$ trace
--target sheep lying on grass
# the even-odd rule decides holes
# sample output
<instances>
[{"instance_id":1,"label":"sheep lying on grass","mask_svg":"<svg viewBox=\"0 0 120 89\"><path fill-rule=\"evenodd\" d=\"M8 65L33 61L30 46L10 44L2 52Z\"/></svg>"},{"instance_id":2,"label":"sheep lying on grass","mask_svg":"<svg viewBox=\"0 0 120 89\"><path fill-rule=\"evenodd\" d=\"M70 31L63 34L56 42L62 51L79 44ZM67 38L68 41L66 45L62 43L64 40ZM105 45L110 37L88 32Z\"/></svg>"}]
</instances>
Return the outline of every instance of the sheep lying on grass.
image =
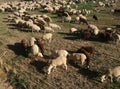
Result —
<instances>
[{"instance_id":1,"label":"sheep lying on grass","mask_svg":"<svg viewBox=\"0 0 120 89\"><path fill-rule=\"evenodd\" d=\"M111 81L112 82L113 82L113 78L116 78L117 82L120 78L120 66L116 66L115 68L111 69L109 69L107 73L101 76L101 82L103 82L108 78L106 77L110 77Z\"/></svg>"}]
</instances>

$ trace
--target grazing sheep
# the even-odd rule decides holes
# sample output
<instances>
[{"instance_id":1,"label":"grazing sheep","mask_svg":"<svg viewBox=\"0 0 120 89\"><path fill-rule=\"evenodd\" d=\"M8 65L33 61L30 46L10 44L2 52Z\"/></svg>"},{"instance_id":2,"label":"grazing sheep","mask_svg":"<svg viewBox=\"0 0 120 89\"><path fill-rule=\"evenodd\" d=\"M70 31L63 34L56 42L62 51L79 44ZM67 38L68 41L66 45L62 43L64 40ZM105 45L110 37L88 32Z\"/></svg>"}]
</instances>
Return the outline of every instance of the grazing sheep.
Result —
<instances>
[{"instance_id":1,"label":"grazing sheep","mask_svg":"<svg viewBox=\"0 0 120 89\"><path fill-rule=\"evenodd\" d=\"M54 58L59 57L57 56L62 56L67 57L67 56L69 53L65 50L56 50L52 52L51 57Z\"/></svg>"},{"instance_id":2,"label":"grazing sheep","mask_svg":"<svg viewBox=\"0 0 120 89\"><path fill-rule=\"evenodd\" d=\"M40 39L36 39L38 40L36 42L42 53L43 55L45 50L44 45Z\"/></svg>"},{"instance_id":3,"label":"grazing sheep","mask_svg":"<svg viewBox=\"0 0 120 89\"><path fill-rule=\"evenodd\" d=\"M80 61L82 66L87 58L85 54L81 53L73 53L68 56L68 60L76 61Z\"/></svg>"},{"instance_id":4,"label":"grazing sheep","mask_svg":"<svg viewBox=\"0 0 120 89\"><path fill-rule=\"evenodd\" d=\"M44 27L44 32L49 32L47 33L54 32L54 30L50 27Z\"/></svg>"},{"instance_id":5,"label":"grazing sheep","mask_svg":"<svg viewBox=\"0 0 120 89\"><path fill-rule=\"evenodd\" d=\"M86 17L81 14L79 16L80 20L79 18L79 23L82 22L88 25L88 22Z\"/></svg>"},{"instance_id":6,"label":"grazing sheep","mask_svg":"<svg viewBox=\"0 0 120 89\"><path fill-rule=\"evenodd\" d=\"M91 31L87 29L83 30L80 31L81 37L85 40L89 40L90 39L92 35L91 36Z\"/></svg>"},{"instance_id":7,"label":"grazing sheep","mask_svg":"<svg viewBox=\"0 0 120 89\"><path fill-rule=\"evenodd\" d=\"M44 34L42 39L45 40L46 40L50 43L52 40L52 38L53 34L51 33L48 33Z\"/></svg>"},{"instance_id":8,"label":"grazing sheep","mask_svg":"<svg viewBox=\"0 0 120 89\"><path fill-rule=\"evenodd\" d=\"M74 33L79 30L75 28L70 28L70 31L69 29L70 33Z\"/></svg>"},{"instance_id":9,"label":"grazing sheep","mask_svg":"<svg viewBox=\"0 0 120 89\"><path fill-rule=\"evenodd\" d=\"M62 56L67 57L68 53L66 50L57 50L55 51L58 56Z\"/></svg>"},{"instance_id":10,"label":"grazing sheep","mask_svg":"<svg viewBox=\"0 0 120 89\"><path fill-rule=\"evenodd\" d=\"M29 41L30 46L32 47L35 43L36 39L33 37L31 37L31 39Z\"/></svg>"},{"instance_id":11,"label":"grazing sheep","mask_svg":"<svg viewBox=\"0 0 120 89\"><path fill-rule=\"evenodd\" d=\"M26 39L22 39L21 41L21 45L25 53L25 56L28 56L28 41Z\"/></svg>"},{"instance_id":12,"label":"grazing sheep","mask_svg":"<svg viewBox=\"0 0 120 89\"><path fill-rule=\"evenodd\" d=\"M39 52L39 48L35 43L31 48L31 52L34 56L38 56L43 57L42 53Z\"/></svg>"},{"instance_id":13,"label":"grazing sheep","mask_svg":"<svg viewBox=\"0 0 120 89\"><path fill-rule=\"evenodd\" d=\"M31 29L32 29L32 32L35 31L39 32L41 29L40 27L35 24L29 24Z\"/></svg>"},{"instance_id":14,"label":"grazing sheep","mask_svg":"<svg viewBox=\"0 0 120 89\"><path fill-rule=\"evenodd\" d=\"M58 29L61 30L61 27L59 25L51 23L49 23L49 26L54 29Z\"/></svg>"},{"instance_id":15,"label":"grazing sheep","mask_svg":"<svg viewBox=\"0 0 120 89\"><path fill-rule=\"evenodd\" d=\"M95 48L91 46L89 46L83 47L85 46L82 47L75 52L78 53L82 53L86 55L87 59L86 58L87 67L89 68L90 67L91 59L91 58L95 51Z\"/></svg>"},{"instance_id":16,"label":"grazing sheep","mask_svg":"<svg viewBox=\"0 0 120 89\"><path fill-rule=\"evenodd\" d=\"M108 78L106 77L110 77L111 82L113 82L113 80L114 76L117 80L117 82L120 78L120 66L117 66L112 69L109 69L106 74L102 75L101 78L101 82L103 82Z\"/></svg>"},{"instance_id":17,"label":"grazing sheep","mask_svg":"<svg viewBox=\"0 0 120 89\"><path fill-rule=\"evenodd\" d=\"M65 17L64 21L69 22L72 20L72 19L68 13L66 12L65 12L67 16Z\"/></svg>"},{"instance_id":18,"label":"grazing sheep","mask_svg":"<svg viewBox=\"0 0 120 89\"><path fill-rule=\"evenodd\" d=\"M63 56L61 56L57 57L57 58L52 60L48 69L48 74L50 74L50 73L53 68L54 68L55 70L56 66L64 65L67 71L67 66L66 61L67 63L67 58Z\"/></svg>"},{"instance_id":19,"label":"grazing sheep","mask_svg":"<svg viewBox=\"0 0 120 89\"><path fill-rule=\"evenodd\" d=\"M99 31L100 31L97 26L90 24L88 25L88 29L89 29L94 33L92 34L96 36L97 34L98 36Z\"/></svg>"}]
</instances>

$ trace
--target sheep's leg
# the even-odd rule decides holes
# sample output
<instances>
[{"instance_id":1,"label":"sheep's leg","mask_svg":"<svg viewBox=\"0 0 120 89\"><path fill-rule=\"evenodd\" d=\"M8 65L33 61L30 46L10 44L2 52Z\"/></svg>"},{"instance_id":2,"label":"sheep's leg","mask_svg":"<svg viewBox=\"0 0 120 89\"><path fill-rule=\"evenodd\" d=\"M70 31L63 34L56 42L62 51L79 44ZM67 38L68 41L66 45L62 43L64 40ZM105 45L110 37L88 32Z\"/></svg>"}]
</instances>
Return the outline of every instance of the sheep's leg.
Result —
<instances>
[{"instance_id":1,"label":"sheep's leg","mask_svg":"<svg viewBox=\"0 0 120 89\"><path fill-rule=\"evenodd\" d=\"M120 74L117 78L117 82L118 81L120 80Z\"/></svg>"},{"instance_id":2,"label":"sheep's leg","mask_svg":"<svg viewBox=\"0 0 120 89\"><path fill-rule=\"evenodd\" d=\"M56 68L56 67L55 65L53 68L53 72Z\"/></svg>"},{"instance_id":3,"label":"sheep's leg","mask_svg":"<svg viewBox=\"0 0 120 89\"><path fill-rule=\"evenodd\" d=\"M64 63L65 68L67 71L67 65L68 64Z\"/></svg>"},{"instance_id":4,"label":"sheep's leg","mask_svg":"<svg viewBox=\"0 0 120 89\"><path fill-rule=\"evenodd\" d=\"M111 75L110 78L111 82L113 82L113 77Z\"/></svg>"},{"instance_id":5,"label":"sheep's leg","mask_svg":"<svg viewBox=\"0 0 120 89\"><path fill-rule=\"evenodd\" d=\"M48 74L50 74L51 70L53 67L51 64L48 69Z\"/></svg>"}]
</instances>

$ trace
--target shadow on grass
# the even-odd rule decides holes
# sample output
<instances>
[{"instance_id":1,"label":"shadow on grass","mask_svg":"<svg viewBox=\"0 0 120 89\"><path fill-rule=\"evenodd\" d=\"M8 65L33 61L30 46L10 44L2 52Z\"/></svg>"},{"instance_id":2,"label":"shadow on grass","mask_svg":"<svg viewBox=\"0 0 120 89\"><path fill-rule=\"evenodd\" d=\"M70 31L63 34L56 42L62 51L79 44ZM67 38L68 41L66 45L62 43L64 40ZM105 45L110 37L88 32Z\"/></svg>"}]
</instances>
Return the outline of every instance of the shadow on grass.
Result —
<instances>
[{"instance_id":1,"label":"shadow on grass","mask_svg":"<svg viewBox=\"0 0 120 89\"><path fill-rule=\"evenodd\" d=\"M83 75L85 76L89 79L93 79L100 76L100 73L94 70L91 70L87 68L80 68L80 70L78 72Z\"/></svg>"},{"instance_id":2,"label":"shadow on grass","mask_svg":"<svg viewBox=\"0 0 120 89\"><path fill-rule=\"evenodd\" d=\"M10 45L10 44L7 45L8 49L12 50L16 55L21 55L25 57L27 57L27 55L26 55L22 46L21 43L15 43L14 45Z\"/></svg>"},{"instance_id":3,"label":"shadow on grass","mask_svg":"<svg viewBox=\"0 0 120 89\"><path fill-rule=\"evenodd\" d=\"M64 39L73 40L75 40L80 39L80 35L78 33L74 33L74 34L62 32L58 32L58 34L63 35L64 35Z\"/></svg>"},{"instance_id":4,"label":"shadow on grass","mask_svg":"<svg viewBox=\"0 0 120 89\"><path fill-rule=\"evenodd\" d=\"M45 66L46 67L47 66L47 62L43 61L32 61L30 64L34 66L35 66L36 70L40 73L45 74L45 71L43 70Z\"/></svg>"}]
</instances>

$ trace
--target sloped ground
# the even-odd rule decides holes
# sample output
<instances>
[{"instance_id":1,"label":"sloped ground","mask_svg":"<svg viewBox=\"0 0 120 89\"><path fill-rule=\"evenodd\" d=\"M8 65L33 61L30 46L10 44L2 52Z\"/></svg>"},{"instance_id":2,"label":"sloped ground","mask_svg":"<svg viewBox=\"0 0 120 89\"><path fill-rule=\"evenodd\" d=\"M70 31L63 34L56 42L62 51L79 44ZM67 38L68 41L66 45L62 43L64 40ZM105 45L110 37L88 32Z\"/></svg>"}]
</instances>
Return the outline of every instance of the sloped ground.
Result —
<instances>
[{"instance_id":1,"label":"sloped ground","mask_svg":"<svg viewBox=\"0 0 120 89\"><path fill-rule=\"evenodd\" d=\"M96 52L92 60L92 64L90 70L83 68L85 67L80 67L80 65L76 65L75 63L68 62L68 70L66 71L64 67L57 67L57 69L49 75L46 75L47 69L48 68L47 64L43 61L41 60L45 60L38 57L39 61L35 61L34 58L30 59L31 58L26 58L21 54L21 50L19 45L20 41L24 38L28 39L32 36L40 38L41 37L43 33L35 33L19 31L18 29L13 29L13 26L7 25L11 23L5 21L7 20L5 19L9 13L0 13L0 50L2 63L0 74L2 76L0 82L0 88L3 89L11 89L11 86L7 86L7 85L11 85L16 89L34 89L32 88L39 89L119 89L120 85L120 84L116 82L112 83L111 84L109 80L103 83L101 83L99 78L102 73L103 72L110 67L111 68L120 64L120 43L116 46L112 41L111 43L107 43L96 41L86 41L77 38L68 34L69 32L69 28L71 27L86 28L86 25L81 24L79 25L74 24L70 23L71 24L65 23L56 22L61 20L57 18L53 18L55 22L61 26L63 30L56 30L53 34L53 39L51 43L49 44L45 44L45 50L46 48L45 54L49 56L51 50L60 49L65 49L69 51L75 51L82 46L92 45L95 46L95 47L98 52ZM90 22L96 24L102 31L106 26L115 27L115 25L120 25L120 21L118 19L120 16L113 15L108 13L110 11L109 10L101 8L105 11L98 13L97 14L100 20L98 22L94 22L91 16L93 15L88 16ZM41 14L40 12L36 11L30 13L34 14L32 13L37 13ZM120 28L117 28L117 30L120 30ZM50 14L49 14L47 15L54 16ZM6 79L7 77L7 81L5 81ZM8 83L4 83L4 81L6 82Z\"/></svg>"}]
</instances>

